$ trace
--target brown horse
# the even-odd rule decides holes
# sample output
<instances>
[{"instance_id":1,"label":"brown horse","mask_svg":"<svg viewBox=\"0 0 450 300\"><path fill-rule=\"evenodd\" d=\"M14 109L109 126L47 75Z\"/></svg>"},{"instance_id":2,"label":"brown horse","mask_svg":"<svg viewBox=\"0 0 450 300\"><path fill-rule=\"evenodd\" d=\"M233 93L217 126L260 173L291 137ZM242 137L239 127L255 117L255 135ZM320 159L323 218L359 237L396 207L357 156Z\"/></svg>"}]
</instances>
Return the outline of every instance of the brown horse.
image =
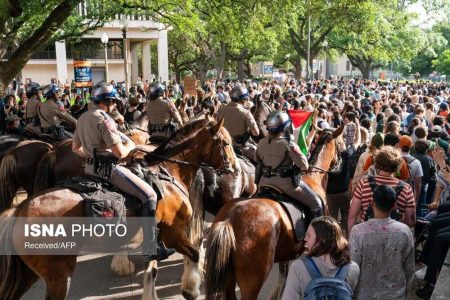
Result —
<instances>
[{"instance_id":1,"label":"brown horse","mask_svg":"<svg viewBox=\"0 0 450 300\"><path fill-rule=\"evenodd\" d=\"M196 271L196 275L186 275L182 284L183 294L191 298L196 298L199 293L200 280L199 271L200 255L198 249L194 247L187 237L186 228L191 218L192 210L186 193L199 167L203 163L214 169L234 171L229 167L233 165L233 154L231 137L223 127L223 121L216 124L210 124L209 120L202 120L204 128L182 143L172 143L170 148L164 149L164 155L168 158L176 159L179 161L157 158L156 160L150 156L145 156L145 160L150 163L149 167L155 171L160 167L166 168L178 183L178 187L170 183L164 184L164 197L158 202L156 216L160 230L160 236L164 243L186 256L186 260L190 262L186 271ZM20 255L2 255L0 259L0 294L4 300L19 299L40 277L47 283L47 292L46 299L55 300L64 299L67 294L72 274L76 263L76 256L56 256L42 255L38 256ZM59 189L46 192L26 200L16 207L3 213L1 217L61 217L65 216L80 217L84 216L83 201L79 195L66 189ZM10 222L9 226L3 226L0 230L0 239L4 242L17 246L21 238L13 233L16 229L14 224ZM188 164L180 163L181 159ZM186 133L190 128L185 128Z\"/></svg>"},{"instance_id":2,"label":"brown horse","mask_svg":"<svg viewBox=\"0 0 450 300\"><path fill-rule=\"evenodd\" d=\"M297 242L294 236L292 225L286 213L279 203L270 199L258 199L237 199L226 204L219 212L212 226L207 238L206 269L206 299L236 299L235 290L236 283L240 286L242 300L256 299L272 267L274 262L285 262L293 259L302 254L304 250L304 241ZM332 133L328 132L322 133L322 145L317 146L312 152L313 166L318 169L328 170L339 159L335 139L343 132L341 128ZM325 190L327 173L314 171L303 177L305 182L325 200L326 195Z\"/></svg>"},{"instance_id":3,"label":"brown horse","mask_svg":"<svg viewBox=\"0 0 450 300\"><path fill-rule=\"evenodd\" d=\"M32 195L37 192L44 190L55 185L57 181L63 180L83 173L83 159L72 151L72 140L68 139L55 145L35 140L22 142L17 146L6 153L0 165L0 213L10 207L15 196L20 187L24 188L28 195ZM137 145L145 144L146 140L145 136L140 131L132 130L126 133Z\"/></svg>"}]
</instances>

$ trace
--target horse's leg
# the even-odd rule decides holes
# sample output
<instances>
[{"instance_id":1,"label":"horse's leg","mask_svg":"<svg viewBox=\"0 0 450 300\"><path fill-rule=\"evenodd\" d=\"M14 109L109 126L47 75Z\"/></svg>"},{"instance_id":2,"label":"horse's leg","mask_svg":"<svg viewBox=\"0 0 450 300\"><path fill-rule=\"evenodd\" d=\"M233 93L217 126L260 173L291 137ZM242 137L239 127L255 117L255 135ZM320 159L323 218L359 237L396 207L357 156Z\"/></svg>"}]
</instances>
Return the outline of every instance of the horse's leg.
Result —
<instances>
[{"instance_id":1,"label":"horse's leg","mask_svg":"<svg viewBox=\"0 0 450 300\"><path fill-rule=\"evenodd\" d=\"M196 299L200 294L200 288L202 276L202 269L201 264L202 260L200 251L194 247L188 238L183 226L171 226L169 227L164 224L161 224L160 229L161 229L160 234L162 239L168 248L174 248L174 249L185 256L184 263L185 267L182 277L182 286L181 288L183 296L187 299Z\"/></svg>"},{"instance_id":2,"label":"horse's leg","mask_svg":"<svg viewBox=\"0 0 450 300\"><path fill-rule=\"evenodd\" d=\"M119 254L115 255L114 256L113 258L110 266L112 271L120 276L129 276L135 272L135 265L129 260L127 251L124 251Z\"/></svg>"},{"instance_id":3,"label":"horse's leg","mask_svg":"<svg viewBox=\"0 0 450 300\"><path fill-rule=\"evenodd\" d=\"M23 256L22 259L33 271L45 280L47 287L46 296L45 300L64 300L67 296L69 289L72 274L76 264L76 256Z\"/></svg>"},{"instance_id":4,"label":"horse's leg","mask_svg":"<svg viewBox=\"0 0 450 300\"><path fill-rule=\"evenodd\" d=\"M155 261L151 261L148 266L144 272L144 286L143 291L142 300L154 300L158 299L156 292L155 284L157 275L157 262Z\"/></svg>"},{"instance_id":5,"label":"horse's leg","mask_svg":"<svg viewBox=\"0 0 450 300\"><path fill-rule=\"evenodd\" d=\"M271 297L271 299L275 300L277 299L281 299L284 288L286 284L288 272L289 270L289 262L280 262L279 265L279 274L277 284L272 292Z\"/></svg>"}]
</instances>

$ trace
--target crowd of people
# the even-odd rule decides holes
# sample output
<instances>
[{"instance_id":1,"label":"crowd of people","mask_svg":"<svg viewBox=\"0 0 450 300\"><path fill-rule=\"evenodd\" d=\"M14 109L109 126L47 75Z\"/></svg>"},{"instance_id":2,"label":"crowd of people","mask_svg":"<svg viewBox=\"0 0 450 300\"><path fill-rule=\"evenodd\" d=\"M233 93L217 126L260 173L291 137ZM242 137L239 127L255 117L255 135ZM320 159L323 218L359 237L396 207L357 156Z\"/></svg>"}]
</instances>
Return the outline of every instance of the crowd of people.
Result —
<instances>
[{"instance_id":1,"label":"crowd of people","mask_svg":"<svg viewBox=\"0 0 450 300\"><path fill-rule=\"evenodd\" d=\"M314 263L322 275L331 276L348 264L346 278L357 299L404 299L415 268L415 246L411 228L418 222L429 224L430 232L419 260L428 266L417 273L425 273L425 286L417 291L418 296L425 299L430 297L450 243L450 211L450 149L449 145L450 123L450 84L420 81L406 82L359 80L355 79L347 80L297 81L293 79L285 82L245 80L241 83L236 80L215 81L211 80L198 86L194 95L187 94L183 85L176 82L150 83L140 81L114 103L114 108L105 110L118 125L131 124L145 114L149 118L148 131L152 138L166 138L178 128L194 120L209 117L224 118L224 125L233 139L236 150L256 163L261 162L277 175L278 167L286 166L283 150L274 154L275 149L288 149L291 164L297 164L303 171L308 169L307 158L291 140L287 127L290 110L299 110L315 112L310 132L334 131L343 125L343 135L339 142L340 166L328 174L327 203L331 217L320 217L315 219L308 230L306 241L312 263L302 259L292 264L284 296L285 299L301 299L312 277L307 266ZM75 127L79 117L89 110L90 96L82 97L55 85L43 87L31 82L15 95L7 95L0 104L0 130L6 133L21 134L30 127L38 128L42 133L55 133L62 126ZM299 187L279 188L294 198L309 199L305 203L317 216L323 213L320 202L306 186L300 183ZM110 87L118 87L111 81L103 95L108 95ZM75 140L80 141L80 133L75 133ZM90 129L83 127L86 135Z\"/></svg>"}]
</instances>

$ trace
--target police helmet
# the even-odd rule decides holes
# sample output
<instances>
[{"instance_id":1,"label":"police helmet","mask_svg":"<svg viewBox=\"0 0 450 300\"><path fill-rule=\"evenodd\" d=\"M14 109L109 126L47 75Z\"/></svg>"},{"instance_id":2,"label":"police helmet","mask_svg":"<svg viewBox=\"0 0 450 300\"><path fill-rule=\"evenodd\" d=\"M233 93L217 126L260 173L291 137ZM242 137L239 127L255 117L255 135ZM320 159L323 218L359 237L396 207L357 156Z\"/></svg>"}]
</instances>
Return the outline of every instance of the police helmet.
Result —
<instances>
[{"instance_id":1,"label":"police helmet","mask_svg":"<svg viewBox=\"0 0 450 300\"><path fill-rule=\"evenodd\" d=\"M231 92L231 100L235 102L243 100L249 97L249 94L247 89L243 86L239 84L234 87L233 88Z\"/></svg>"},{"instance_id":2,"label":"police helmet","mask_svg":"<svg viewBox=\"0 0 450 300\"><path fill-rule=\"evenodd\" d=\"M106 103L116 99L120 100L120 98L118 93L116 89L110 84L102 82L103 83L98 83L94 88L92 99L96 104L97 104L101 102L105 102Z\"/></svg>"},{"instance_id":3,"label":"police helmet","mask_svg":"<svg viewBox=\"0 0 450 300\"><path fill-rule=\"evenodd\" d=\"M291 121L287 113L280 111L274 111L269 114L267 118L266 125L267 130L272 133L276 133L283 132L291 123Z\"/></svg>"},{"instance_id":4,"label":"police helmet","mask_svg":"<svg viewBox=\"0 0 450 300\"><path fill-rule=\"evenodd\" d=\"M49 99L53 97L55 93L61 92L60 88L56 85L55 84L52 84L45 86L43 90L43 94L46 99Z\"/></svg>"},{"instance_id":5,"label":"police helmet","mask_svg":"<svg viewBox=\"0 0 450 300\"><path fill-rule=\"evenodd\" d=\"M26 91L27 97L30 98L34 95L38 93L39 90L42 90L41 86L38 83L34 82L30 82L27 86Z\"/></svg>"},{"instance_id":6,"label":"police helmet","mask_svg":"<svg viewBox=\"0 0 450 300\"><path fill-rule=\"evenodd\" d=\"M149 93L150 97L155 98L160 97L164 95L164 91L165 89L163 85L158 81L156 81L152 83L149 89Z\"/></svg>"}]
</instances>

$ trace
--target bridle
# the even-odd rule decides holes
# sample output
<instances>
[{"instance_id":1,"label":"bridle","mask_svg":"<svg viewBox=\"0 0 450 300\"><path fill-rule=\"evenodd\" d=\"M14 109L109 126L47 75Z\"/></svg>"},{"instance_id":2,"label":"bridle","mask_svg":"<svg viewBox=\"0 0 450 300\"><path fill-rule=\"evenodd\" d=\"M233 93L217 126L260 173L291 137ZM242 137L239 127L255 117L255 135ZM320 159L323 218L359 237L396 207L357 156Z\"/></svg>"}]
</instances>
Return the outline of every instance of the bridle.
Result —
<instances>
[{"instance_id":1,"label":"bridle","mask_svg":"<svg viewBox=\"0 0 450 300\"><path fill-rule=\"evenodd\" d=\"M312 152L308 162L310 166L310 170L306 171L306 173L316 172L323 173L329 173L334 171L338 169L341 164L341 156L338 147L336 140L335 142L334 140L336 152L338 157L336 161L335 159L332 165L331 170L325 170L321 168L315 166L316 163L321 152L323 148L326 144L329 137L332 136L332 132L326 131L320 136L318 143L314 148Z\"/></svg>"}]
</instances>

